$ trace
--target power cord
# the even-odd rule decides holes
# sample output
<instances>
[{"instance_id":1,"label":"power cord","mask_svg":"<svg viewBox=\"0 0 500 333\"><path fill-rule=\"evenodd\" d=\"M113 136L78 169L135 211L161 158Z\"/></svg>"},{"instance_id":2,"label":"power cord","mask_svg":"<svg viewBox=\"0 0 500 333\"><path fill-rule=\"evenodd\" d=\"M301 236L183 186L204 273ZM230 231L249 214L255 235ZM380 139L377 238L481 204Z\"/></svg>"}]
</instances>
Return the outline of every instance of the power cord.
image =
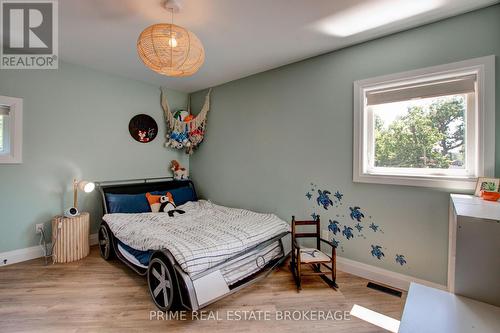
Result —
<instances>
[{"instance_id":1,"label":"power cord","mask_svg":"<svg viewBox=\"0 0 500 333\"><path fill-rule=\"evenodd\" d=\"M52 263L54 263L53 256L55 246L57 243L59 236L61 227L62 226L58 225L55 239L51 246L49 254L45 237L45 235L43 227L40 231L40 239L39 244L42 248L44 253L43 257L45 261L45 265L48 265L48 259L50 258L52 259ZM42 246L42 242L43 242L43 246Z\"/></svg>"},{"instance_id":2,"label":"power cord","mask_svg":"<svg viewBox=\"0 0 500 333\"><path fill-rule=\"evenodd\" d=\"M55 245L56 245L59 238L60 231L62 227L62 223L60 222L59 221L57 228L56 236L54 242L52 244L50 256L52 258L52 262L54 265L54 257L53 259L54 249Z\"/></svg>"},{"instance_id":3,"label":"power cord","mask_svg":"<svg viewBox=\"0 0 500 333\"><path fill-rule=\"evenodd\" d=\"M42 247L43 251L43 256L45 261L45 265L47 265L48 264L47 259L47 246L45 237L44 228L41 228L40 231L40 236L39 245ZM42 244L43 242L43 246Z\"/></svg>"}]
</instances>

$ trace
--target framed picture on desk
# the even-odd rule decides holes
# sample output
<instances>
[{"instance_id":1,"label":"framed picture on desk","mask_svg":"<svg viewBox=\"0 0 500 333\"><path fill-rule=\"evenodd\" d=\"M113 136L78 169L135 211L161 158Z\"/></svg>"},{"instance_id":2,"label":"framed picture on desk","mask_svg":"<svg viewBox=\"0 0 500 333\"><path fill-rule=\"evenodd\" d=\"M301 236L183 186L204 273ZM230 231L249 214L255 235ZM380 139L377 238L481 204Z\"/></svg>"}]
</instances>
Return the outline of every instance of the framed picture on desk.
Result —
<instances>
[{"instance_id":1,"label":"framed picture on desk","mask_svg":"<svg viewBox=\"0 0 500 333\"><path fill-rule=\"evenodd\" d=\"M481 196L481 191L499 192L500 183L500 179L496 178L495 178L478 177L475 190L475 196Z\"/></svg>"}]
</instances>

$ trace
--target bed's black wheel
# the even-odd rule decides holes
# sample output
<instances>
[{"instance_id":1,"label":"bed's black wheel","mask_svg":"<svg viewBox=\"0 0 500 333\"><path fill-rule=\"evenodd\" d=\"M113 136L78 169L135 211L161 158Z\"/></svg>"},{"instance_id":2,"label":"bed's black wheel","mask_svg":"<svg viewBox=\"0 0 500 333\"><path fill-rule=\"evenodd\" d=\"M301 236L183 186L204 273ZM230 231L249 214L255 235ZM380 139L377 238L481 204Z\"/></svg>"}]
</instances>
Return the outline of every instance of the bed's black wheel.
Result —
<instances>
[{"instance_id":1,"label":"bed's black wheel","mask_svg":"<svg viewBox=\"0 0 500 333\"><path fill-rule=\"evenodd\" d=\"M103 259L108 260L112 259L114 255L114 251L112 243L112 236L111 232L107 226L106 224L101 224L98 234L98 238L100 254Z\"/></svg>"},{"instance_id":2,"label":"bed's black wheel","mask_svg":"<svg viewBox=\"0 0 500 333\"><path fill-rule=\"evenodd\" d=\"M154 303L159 309L166 312L167 311L176 309L178 305L177 303L178 299L177 294L177 284L174 273L169 264L163 257L155 257L150 261L147 275L149 290Z\"/></svg>"}]
</instances>

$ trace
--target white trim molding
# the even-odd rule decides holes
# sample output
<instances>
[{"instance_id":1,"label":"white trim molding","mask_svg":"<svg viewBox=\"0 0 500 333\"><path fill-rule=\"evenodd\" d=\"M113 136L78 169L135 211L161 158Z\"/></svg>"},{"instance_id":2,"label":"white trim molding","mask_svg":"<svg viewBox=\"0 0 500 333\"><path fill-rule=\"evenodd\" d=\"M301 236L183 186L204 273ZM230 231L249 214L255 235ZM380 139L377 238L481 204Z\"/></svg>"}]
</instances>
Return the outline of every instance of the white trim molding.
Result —
<instances>
[{"instance_id":1,"label":"white trim molding","mask_svg":"<svg viewBox=\"0 0 500 333\"><path fill-rule=\"evenodd\" d=\"M90 246L97 245L98 243L98 233L94 233L96 234L90 234L89 237L89 244Z\"/></svg>"},{"instance_id":2,"label":"white trim molding","mask_svg":"<svg viewBox=\"0 0 500 333\"><path fill-rule=\"evenodd\" d=\"M38 245L31 247L20 249L0 253L0 267L17 263L33 259L40 258L44 256L44 251L42 247Z\"/></svg>"},{"instance_id":3,"label":"white trim molding","mask_svg":"<svg viewBox=\"0 0 500 333\"><path fill-rule=\"evenodd\" d=\"M5 153L0 153L0 164L18 164L22 163L23 132L23 101L21 98L17 98L4 96L0 96L0 105L7 107L9 111L8 116L8 130L7 132L8 136L7 140L8 146L8 151Z\"/></svg>"},{"instance_id":4,"label":"white trim molding","mask_svg":"<svg viewBox=\"0 0 500 333\"><path fill-rule=\"evenodd\" d=\"M41 245L20 249L0 253L0 267L13 264L30 260L40 258L44 256L44 251ZM98 233L94 234L89 234L89 242L90 246L98 244ZM52 243L48 243L46 248L51 248Z\"/></svg>"},{"instance_id":5,"label":"white trim molding","mask_svg":"<svg viewBox=\"0 0 500 333\"><path fill-rule=\"evenodd\" d=\"M344 272L364 278L368 280L380 283L388 286L407 291L409 288L411 282L414 282L431 287L443 290L447 290L447 286L414 277L391 271L356 261L342 257L337 256L337 269Z\"/></svg>"},{"instance_id":6,"label":"white trim molding","mask_svg":"<svg viewBox=\"0 0 500 333\"><path fill-rule=\"evenodd\" d=\"M494 176L495 138L495 56L491 55L448 64L382 76L354 82L353 178L353 182L390 184L464 190L474 189L477 177L482 176L490 177ZM367 115L370 109L367 105L367 94L376 92L384 89L390 91L411 83L416 86L451 78L464 77L468 75L475 77L475 84L474 93L468 94L468 109L474 110L473 114L468 114L466 120L467 127L466 134L468 139L466 143L466 152L470 152L466 158L466 169L461 173L456 169L425 169L383 168L374 166L374 158L367 158L373 154L373 133L367 128L373 128L373 119Z\"/></svg>"}]
</instances>

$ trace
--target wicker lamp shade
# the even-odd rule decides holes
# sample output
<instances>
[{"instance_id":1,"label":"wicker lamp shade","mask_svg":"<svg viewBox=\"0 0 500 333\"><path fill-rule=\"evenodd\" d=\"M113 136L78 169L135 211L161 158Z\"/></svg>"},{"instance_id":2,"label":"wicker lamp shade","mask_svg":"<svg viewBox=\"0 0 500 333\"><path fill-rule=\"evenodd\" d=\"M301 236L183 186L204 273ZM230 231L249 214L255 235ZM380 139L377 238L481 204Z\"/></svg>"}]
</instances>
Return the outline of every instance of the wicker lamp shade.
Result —
<instances>
[{"instance_id":1,"label":"wicker lamp shade","mask_svg":"<svg viewBox=\"0 0 500 333\"><path fill-rule=\"evenodd\" d=\"M189 76L197 72L204 62L205 54L203 46L195 34L185 28L172 24L155 24L146 28L140 35L137 42L137 48L139 56L147 67L158 73L169 76L178 77Z\"/></svg>"}]
</instances>

